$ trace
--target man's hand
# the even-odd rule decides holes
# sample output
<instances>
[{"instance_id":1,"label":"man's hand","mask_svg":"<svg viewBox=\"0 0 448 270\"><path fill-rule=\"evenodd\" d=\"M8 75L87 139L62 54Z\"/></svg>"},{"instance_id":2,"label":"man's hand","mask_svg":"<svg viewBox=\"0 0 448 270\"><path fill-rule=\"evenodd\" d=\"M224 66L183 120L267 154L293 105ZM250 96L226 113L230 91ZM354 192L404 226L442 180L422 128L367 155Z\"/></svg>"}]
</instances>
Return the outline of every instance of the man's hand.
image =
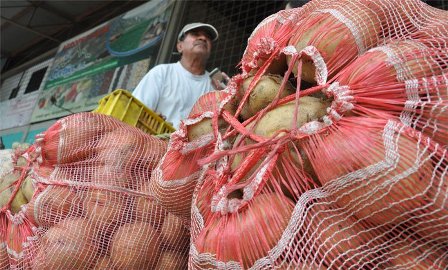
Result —
<instances>
[{"instance_id":1,"label":"man's hand","mask_svg":"<svg viewBox=\"0 0 448 270\"><path fill-rule=\"evenodd\" d=\"M230 79L228 75L226 73L222 72L221 73L223 78L226 83L223 82L218 80L219 79L212 79L212 84L215 90L222 90L226 88L226 84Z\"/></svg>"}]
</instances>

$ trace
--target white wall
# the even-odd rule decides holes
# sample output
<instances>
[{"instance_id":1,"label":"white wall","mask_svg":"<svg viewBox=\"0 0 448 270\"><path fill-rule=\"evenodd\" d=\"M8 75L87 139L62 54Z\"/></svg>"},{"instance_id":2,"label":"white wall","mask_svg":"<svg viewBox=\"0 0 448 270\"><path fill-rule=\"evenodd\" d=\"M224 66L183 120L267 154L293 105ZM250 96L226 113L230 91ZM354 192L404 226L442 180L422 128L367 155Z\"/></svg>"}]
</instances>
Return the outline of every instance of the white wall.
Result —
<instances>
[{"instance_id":1,"label":"white wall","mask_svg":"<svg viewBox=\"0 0 448 270\"><path fill-rule=\"evenodd\" d=\"M8 100L11 93L13 89L19 85L21 79L24 72L21 72L4 80L1 86L0 91L0 102L3 102Z\"/></svg>"}]
</instances>

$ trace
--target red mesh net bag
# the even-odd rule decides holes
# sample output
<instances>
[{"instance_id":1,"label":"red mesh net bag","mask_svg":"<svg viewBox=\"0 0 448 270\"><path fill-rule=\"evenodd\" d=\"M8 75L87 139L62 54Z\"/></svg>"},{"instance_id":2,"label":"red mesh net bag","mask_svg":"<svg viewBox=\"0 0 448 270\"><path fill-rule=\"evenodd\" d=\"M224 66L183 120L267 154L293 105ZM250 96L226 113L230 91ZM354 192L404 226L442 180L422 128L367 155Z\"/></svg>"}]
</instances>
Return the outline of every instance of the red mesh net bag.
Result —
<instances>
[{"instance_id":1,"label":"red mesh net bag","mask_svg":"<svg viewBox=\"0 0 448 270\"><path fill-rule=\"evenodd\" d=\"M378 1L361 0L357 1L336 1L320 6L314 1L314 8L305 13L289 33L289 43L266 54L262 67L268 67L281 58L275 52L288 56L288 69L274 80L267 69L247 65L243 73L232 78L227 90L234 95L238 108L234 114L225 110L213 115L211 129L216 140L214 152L198 161L204 171L197 180L191 206L191 242L189 256L189 269L448 269L448 183L446 175L448 167L447 143L448 65L447 35L448 13L431 7L420 1ZM229 124L225 130L219 129L217 125L219 118ZM280 39L271 32L273 39Z\"/></svg>"},{"instance_id":2,"label":"red mesh net bag","mask_svg":"<svg viewBox=\"0 0 448 270\"><path fill-rule=\"evenodd\" d=\"M3 269L8 269L10 264L9 262L9 258L7 250L6 240L6 236L7 220L5 215L0 215L0 235L1 239L0 248L0 268Z\"/></svg>"},{"instance_id":3,"label":"red mesh net bag","mask_svg":"<svg viewBox=\"0 0 448 270\"><path fill-rule=\"evenodd\" d=\"M197 161L207 156L215 149L216 138L213 133L225 129L227 123L221 119L214 125L218 128L215 132L212 127L212 123L213 115L218 114L222 110L234 112L236 107L230 99L232 95L225 91L213 91L204 95L197 101L189 115L188 119L182 122L180 129L173 133L170 140L167 151L153 173L151 183L151 190L158 202L171 212L182 216L189 219L190 217L192 193L203 170L199 165Z\"/></svg>"},{"instance_id":4,"label":"red mesh net bag","mask_svg":"<svg viewBox=\"0 0 448 270\"><path fill-rule=\"evenodd\" d=\"M309 2L302 7L286 10L282 10L265 18L253 31L251 35L248 39L248 44L243 54L240 64L243 73L254 73L261 69L266 69L262 73L282 74L287 70L286 56L280 53L282 48L285 47L291 37L294 33L293 29L298 25L300 25L305 16L319 7L324 7L332 3L332 1L324 0L317 0ZM268 63L267 66L263 64Z\"/></svg>"},{"instance_id":5,"label":"red mesh net bag","mask_svg":"<svg viewBox=\"0 0 448 270\"><path fill-rule=\"evenodd\" d=\"M345 66L367 50L382 43L387 42L391 39L400 39L407 38L421 27L430 24L434 21L434 15L440 14L443 18L444 14L420 1L409 0L401 1L399 5L390 0L372 1L356 0L358 1L339 1L317 9L307 15L297 26L294 30L294 34L289 41L289 45L293 46L301 55L302 65L294 65L293 71L296 76L307 82L322 84L324 78L331 78ZM288 63L292 60L291 56L287 56ZM301 72L297 71L300 66Z\"/></svg>"},{"instance_id":6,"label":"red mesh net bag","mask_svg":"<svg viewBox=\"0 0 448 270\"><path fill-rule=\"evenodd\" d=\"M273 14L262 21L254 30L248 40L248 44L242 57L240 65L243 72L252 72L261 68L266 61L271 57L279 57L274 61L269 61L274 65L266 67L269 73L283 73L287 67L286 64L286 59L284 55L280 55L280 48L284 47L288 40L289 34L294 26L297 19L296 10L282 10L277 13Z\"/></svg>"},{"instance_id":7,"label":"red mesh net bag","mask_svg":"<svg viewBox=\"0 0 448 270\"><path fill-rule=\"evenodd\" d=\"M15 171L19 172L11 182L10 186L19 191L14 197L25 189L21 187L27 182L31 187L31 194L17 211L12 204L4 206L0 215L2 243L0 261L13 269L185 269L187 264L189 241L189 223L186 219L171 213L157 202L150 190L150 181L152 172L166 151L168 142L156 138L111 117L92 113L80 113L59 120L45 132L37 137L36 142L26 153L21 155L26 161L26 165L19 170L16 165Z\"/></svg>"}]
</instances>

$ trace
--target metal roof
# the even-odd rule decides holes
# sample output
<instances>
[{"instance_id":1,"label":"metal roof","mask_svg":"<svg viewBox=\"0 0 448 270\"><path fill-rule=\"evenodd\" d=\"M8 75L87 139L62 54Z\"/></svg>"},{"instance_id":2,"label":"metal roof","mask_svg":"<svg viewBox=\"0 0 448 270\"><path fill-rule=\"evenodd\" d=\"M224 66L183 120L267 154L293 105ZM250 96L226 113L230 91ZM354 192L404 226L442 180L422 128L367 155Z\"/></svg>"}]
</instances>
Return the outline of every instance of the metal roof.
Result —
<instances>
[{"instance_id":1,"label":"metal roof","mask_svg":"<svg viewBox=\"0 0 448 270\"><path fill-rule=\"evenodd\" d=\"M110 0L99 1L77 0L52 0L48 1L18 0L9 1L5 0L0 0L0 7L1 20L0 29L0 34L1 44L0 48L1 56L1 74L6 74L10 75L18 68L22 65L42 55L51 53L63 42L98 25L130 10L142 4L147 1L135 0L122 1ZM433 6L446 10L448 6L447 0L422 0ZM279 0L269 0L272 1L281 1Z\"/></svg>"},{"instance_id":2,"label":"metal roof","mask_svg":"<svg viewBox=\"0 0 448 270\"><path fill-rule=\"evenodd\" d=\"M78 0L52 1L22 1L18 0L10 1L1 0L0 4L1 22L0 26L1 34L1 47L2 73L15 68L45 53L57 48L59 44L102 23L115 17L142 4L147 1L116 1L112 0L102 1L82 1Z\"/></svg>"}]
</instances>

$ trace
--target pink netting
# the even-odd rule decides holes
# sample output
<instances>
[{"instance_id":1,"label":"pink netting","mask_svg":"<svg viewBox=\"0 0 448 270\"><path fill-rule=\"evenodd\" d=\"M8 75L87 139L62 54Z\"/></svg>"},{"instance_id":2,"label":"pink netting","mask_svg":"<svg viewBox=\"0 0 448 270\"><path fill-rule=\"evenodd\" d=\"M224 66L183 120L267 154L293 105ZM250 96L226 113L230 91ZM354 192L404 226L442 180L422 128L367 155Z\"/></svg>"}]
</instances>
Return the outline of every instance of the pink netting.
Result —
<instances>
[{"instance_id":1,"label":"pink netting","mask_svg":"<svg viewBox=\"0 0 448 270\"><path fill-rule=\"evenodd\" d=\"M281 49L286 45L291 37L294 33L294 27L301 24L305 16L319 7L321 8L330 4L335 1L323 0L315 0L308 3L302 7L288 10L282 10L264 19L254 30L248 40L248 44L242 57L240 64L243 73L253 72L259 69L266 68L266 73L277 74L283 74L287 68L285 55L280 53Z\"/></svg>"},{"instance_id":2,"label":"pink netting","mask_svg":"<svg viewBox=\"0 0 448 270\"><path fill-rule=\"evenodd\" d=\"M215 147L216 138L213 134L218 132L226 128L226 122L221 119L217 120L216 124L212 123L213 115L217 115L222 110L233 112L235 111L234 106L230 100L232 95L225 91L213 91L202 96L195 104L185 125L182 123L180 129L173 133L166 153L154 171L151 182L151 189L158 202L171 212L185 217L190 219L192 193L203 170L198 164L198 160L212 153ZM217 129L213 130L214 125Z\"/></svg>"},{"instance_id":3,"label":"pink netting","mask_svg":"<svg viewBox=\"0 0 448 270\"><path fill-rule=\"evenodd\" d=\"M195 187L191 212L191 239L189 267L195 269L437 269L448 269L448 184L447 180L448 162L447 144L448 66L448 12L435 9L417 0L396 1L388 0L375 1L360 0L356 1L313 1L296 11L296 16L284 16L284 11L266 18L251 36L242 63L242 74L233 77L227 89L239 102L235 115L226 110L212 116L214 125L219 117L230 125L224 132L213 133L217 143L213 152L198 161L204 170ZM281 74L283 78L265 96L256 87L268 87L264 80L271 67L281 62L282 54L288 58L288 65ZM245 112L250 104L263 104L252 116ZM284 95L287 84L295 80L295 93ZM266 50L266 39L276 42L272 50Z\"/></svg>"},{"instance_id":4,"label":"pink netting","mask_svg":"<svg viewBox=\"0 0 448 270\"><path fill-rule=\"evenodd\" d=\"M7 234L6 230L7 226L7 219L5 215L0 215L0 241L1 239L0 246L0 269L8 269L10 264L9 261L9 255L8 257L6 238Z\"/></svg>"}]
</instances>

